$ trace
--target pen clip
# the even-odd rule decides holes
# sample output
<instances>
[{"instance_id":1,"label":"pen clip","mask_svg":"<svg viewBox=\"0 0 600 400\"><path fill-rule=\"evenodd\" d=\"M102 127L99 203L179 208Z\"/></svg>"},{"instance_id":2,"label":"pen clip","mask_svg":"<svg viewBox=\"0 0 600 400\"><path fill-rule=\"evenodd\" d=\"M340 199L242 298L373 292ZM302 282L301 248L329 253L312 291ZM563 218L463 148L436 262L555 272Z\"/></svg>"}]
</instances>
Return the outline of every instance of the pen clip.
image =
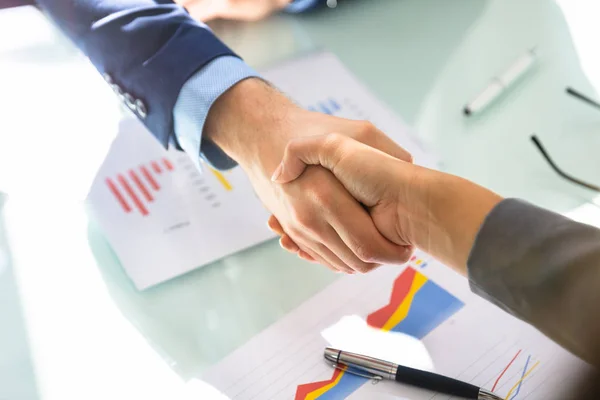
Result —
<instances>
[{"instance_id":1,"label":"pen clip","mask_svg":"<svg viewBox=\"0 0 600 400\"><path fill-rule=\"evenodd\" d=\"M361 371L363 370L356 368L355 367L353 371L350 366L341 363L337 364L334 363L332 366L334 368L344 372L347 372L354 375L372 380L372 384L376 384L383 379L383 377L370 373Z\"/></svg>"}]
</instances>

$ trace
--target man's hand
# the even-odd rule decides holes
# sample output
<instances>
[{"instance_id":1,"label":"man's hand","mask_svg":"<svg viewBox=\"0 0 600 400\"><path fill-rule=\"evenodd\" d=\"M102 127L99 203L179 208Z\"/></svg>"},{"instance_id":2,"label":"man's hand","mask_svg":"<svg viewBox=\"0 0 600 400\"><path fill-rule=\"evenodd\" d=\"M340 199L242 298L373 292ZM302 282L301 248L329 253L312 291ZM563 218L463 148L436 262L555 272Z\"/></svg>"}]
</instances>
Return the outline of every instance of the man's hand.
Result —
<instances>
[{"instance_id":1,"label":"man's hand","mask_svg":"<svg viewBox=\"0 0 600 400\"><path fill-rule=\"evenodd\" d=\"M201 21L207 21L220 18L225 19L245 20L252 21L261 19L278 10L282 9L289 4L291 0L175 0L176 3L186 8L192 17Z\"/></svg>"},{"instance_id":2,"label":"man's hand","mask_svg":"<svg viewBox=\"0 0 600 400\"><path fill-rule=\"evenodd\" d=\"M266 207L279 221L281 228L306 256L335 270L351 273L355 271L365 272L374 268L380 263L395 262L408 259L412 251L411 247L393 243L381 235L365 208L353 198L331 172L321 167L311 167L298 179L286 185L280 185L271 181L271 177L282 159L286 145L293 138L317 135L333 132L353 138L390 154L394 157L410 161L412 156L368 122L348 120L303 110L277 91L258 79L249 79L236 85L215 102L209 114L205 127L205 137L212 140L240 164L248 175L257 193Z\"/></svg>"}]
</instances>

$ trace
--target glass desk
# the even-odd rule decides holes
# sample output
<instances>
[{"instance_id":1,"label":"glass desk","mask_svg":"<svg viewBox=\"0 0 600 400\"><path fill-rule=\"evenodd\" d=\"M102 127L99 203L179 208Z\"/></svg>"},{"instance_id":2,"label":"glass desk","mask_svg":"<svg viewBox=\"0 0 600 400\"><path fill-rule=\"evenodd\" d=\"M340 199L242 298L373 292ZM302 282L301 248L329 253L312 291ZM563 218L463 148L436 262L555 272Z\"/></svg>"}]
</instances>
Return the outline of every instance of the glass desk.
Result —
<instances>
[{"instance_id":1,"label":"glass desk","mask_svg":"<svg viewBox=\"0 0 600 400\"><path fill-rule=\"evenodd\" d=\"M142 293L135 290L97 227L87 219L82 202L95 171L114 137L121 114L116 100L89 62L32 7L0 11L0 177L0 190L11 195L1 213L0 249L5 261L0 268L0 399L116 399L213 398L218 395L198 379L203 371L337 277L324 268L308 264L280 250L275 241L245 251ZM600 146L600 112L563 94L567 84L594 97L594 65L585 38L592 37L588 12L561 9L554 1L406 0L346 0L336 8L299 16L280 15L258 23L213 23L214 30L256 69L322 47L335 52L373 91L396 110L440 157L444 170L467 177L508 196L520 197L563 213L592 200L595 195L556 176L528 139L536 131L560 166L582 179L599 182L600 161L589 149ZM464 118L461 108L497 73L528 48L536 45L540 53L539 63L526 80L479 117Z\"/></svg>"}]
</instances>

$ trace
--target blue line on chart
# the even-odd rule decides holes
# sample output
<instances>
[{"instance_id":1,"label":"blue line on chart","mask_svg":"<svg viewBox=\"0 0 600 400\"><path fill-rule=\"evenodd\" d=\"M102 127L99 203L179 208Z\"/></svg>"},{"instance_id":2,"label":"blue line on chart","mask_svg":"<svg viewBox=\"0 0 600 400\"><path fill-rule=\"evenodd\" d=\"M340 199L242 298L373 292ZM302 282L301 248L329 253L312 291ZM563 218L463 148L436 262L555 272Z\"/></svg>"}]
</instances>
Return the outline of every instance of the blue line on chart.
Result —
<instances>
[{"instance_id":1,"label":"blue line on chart","mask_svg":"<svg viewBox=\"0 0 600 400\"><path fill-rule=\"evenodd\" d=\"M514 400L515 398L519 393L521 387L523 383L523 378L527 370L527 368L531 358L531 355L529 355L527 359L520 379L522 379L521 380L514 395L512 396L510 400Z\"/></svg>"}]
</instances>

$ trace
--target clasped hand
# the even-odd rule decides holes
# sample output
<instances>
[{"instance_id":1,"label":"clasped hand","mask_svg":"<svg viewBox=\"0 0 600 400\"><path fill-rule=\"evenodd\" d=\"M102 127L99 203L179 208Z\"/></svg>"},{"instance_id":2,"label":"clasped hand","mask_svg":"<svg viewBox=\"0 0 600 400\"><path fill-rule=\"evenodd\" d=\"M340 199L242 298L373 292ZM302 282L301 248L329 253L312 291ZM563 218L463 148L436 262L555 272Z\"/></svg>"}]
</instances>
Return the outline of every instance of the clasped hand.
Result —
<instances>
[{"instance_id":1,"label":"clasped hand","mask_svg":"<svg viewBox=\"0 0 600 400\"><path fill-rule=\"evenodd\" d=\"M410 242L394 232L395 215L398 211L393 200L381 195L388 185L383 176L372 180L372 186L353 186L352 178L355 173L351 168L370 169L368 156L361 164L351 164L347 158L356 156L342 139L352 138L352 143L359 143L383 156L382 166L387 162L411 163L411 155L369 122L350 120L304 110L258 79L248 79L237 84L218 99L212 107L204 128L207 140L211 140L239 163L248 176L259 198L274 217L270 220L270 227L282 235L281 242L284 248L292 250L305 259L318 262L338 271L349 273L369 271L384 263L403 263L409 258L413 250ZM326 159L313 161L311 166L299 170L300 163L292 161L294 155L303 150L305 145L322 146L340 159L334 166ZM271 179L284 156L286 149L290 166L284 165L280 176L288 179L284 185ZM337 165L349 165L341 174ZM336 135L323 137L327 132L337 132ZM298 170L292 181L290 174ZM308 142L293 140L307 138Z\"/></svg>"},{"instance_id":2,"label":"clasped hand","mask_svg":"<svg viewBox=\"0 0 600 400\"><path fill-rule=\"evenodd\" d=\"M372 137L363 137L356 140L339 133L292 139L287 146L282 161L273 174L272 181L286 187L302 176L309 175L315 171L313 166L317 165L330 171L351 196L363 205L363 209L348 209L348 213L341 213L343 220L336 221L336 229L345 240L348 246L361 261L368 262L374 261L398 264L406 262L412 251L412 239L413 221L405 217L406 207L411 205L410 193L403 192L398 186L399 177L404 174L404 181L414 179L415 170L412 166L410 157L404 156L397 158L369 145L374 142ZM296 232L286 230L274 215L269 220L269 227L280 236L280 244L285 249L308 261L320 262L333 269L348 273L369 271L377 265L364 266L359 263L347 263L343 265L327 262L296 240ZM328 208L339 210L340 202L347 199L335 198L336 193L324 191L320 194L321 202L328 205L323 211ZM382 255L381 250L381 240L386 240L396 246L397 251ZM321 237L321 248L327 242L326 238ZM363 213L367 213L371 221L366 222ZM372 223L378 233L369 231ZM361 230L369 233L356 236ZM379 132L373 135L377 137L384 134Z\"/></svg>"}]
</instances>

